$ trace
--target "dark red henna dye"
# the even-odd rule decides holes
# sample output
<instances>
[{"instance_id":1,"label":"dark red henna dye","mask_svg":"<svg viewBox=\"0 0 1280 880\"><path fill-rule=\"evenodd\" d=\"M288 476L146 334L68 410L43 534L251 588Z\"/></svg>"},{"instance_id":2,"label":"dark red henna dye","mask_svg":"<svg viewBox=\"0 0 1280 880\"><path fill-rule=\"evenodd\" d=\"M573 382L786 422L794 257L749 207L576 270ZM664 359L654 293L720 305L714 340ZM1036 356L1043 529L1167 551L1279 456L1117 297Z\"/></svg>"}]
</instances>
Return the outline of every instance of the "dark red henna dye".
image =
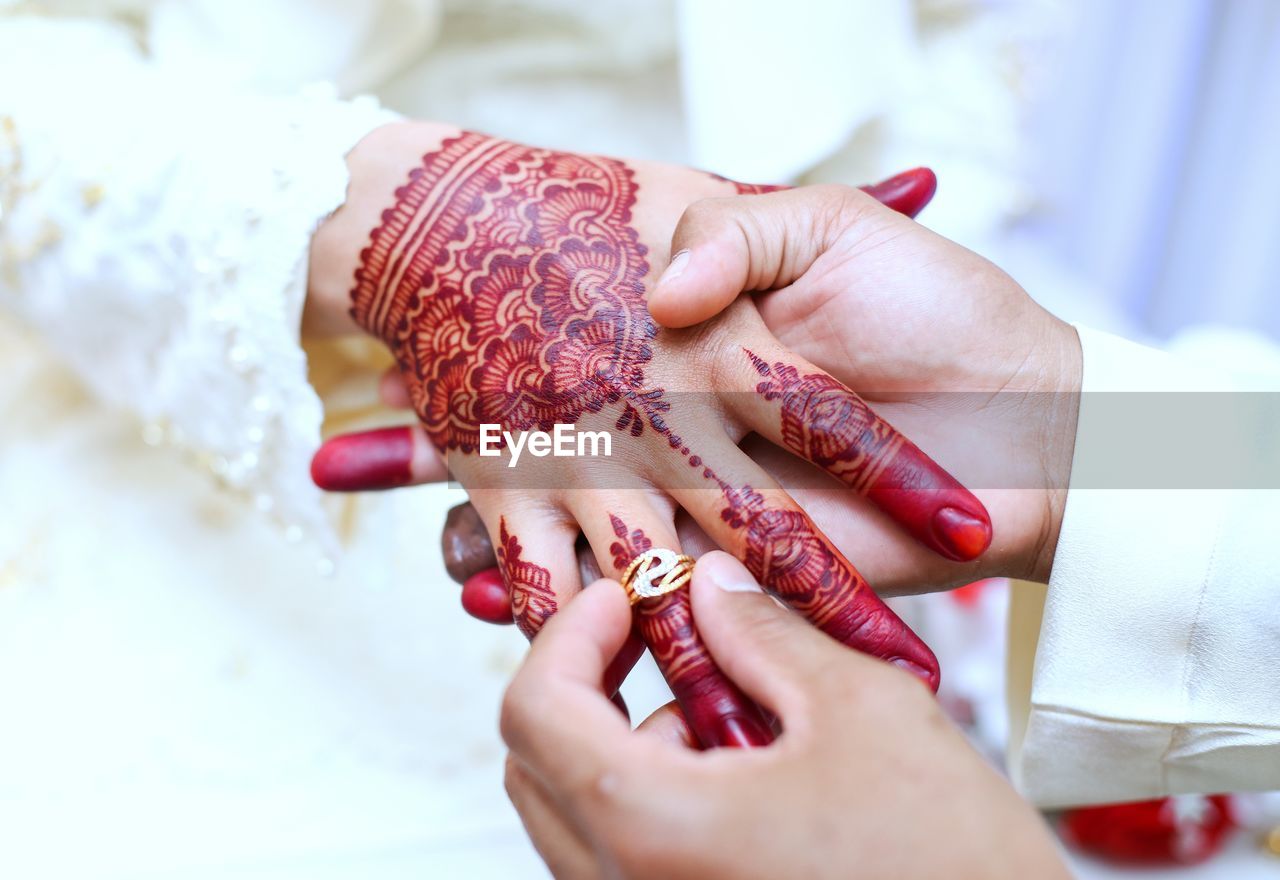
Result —
<instances>
[{"instance_id":1,"label":"dark red henna dye","mask_svg":"<svg viewBox=\"0 0 1280 880\"><path fill-rule=\"evenodd\" d=\"M317 486L328 491L360 491L389 489L407 485L412 479L413 440L411 429L407 427L392 427L336 437L322 445L313 458L311 464L311 477Z\"/></svg>"},{"instance_id":2,"label":"dark red henna dye","mask_svg":"<svg viewBox=\"0 0 1280 880\"><path fill-rule=\"evenodd\" d=\"M895 615L847 559L826 539L803 511L767 506L762 495L747 485L742 490L726 489L729 504L720 515L731 527L743 530L743 563L759 582L829 635L851 647L893 663L922 679L936 692L940 679L938 663L930 648Z\"/></svg>"},{"instance_id":3,"label":"dark red henna dye","mask_svg":"<svg viewBox=\"0 0 1280 880\"><path fill-rule=\"evenodd\" d=\"M570 423L641 391L655 327L644 305L642 281L648 271L644 248L630 222L637 191L629 168L619 161L526 147L467 132L448 140L413 170L362 254L353 295L353 318L388 343L409 378L414 407L437 447L468 453L477 448L480 423L500 424L509 431L551 430L556 423Z\"/></svg>"},{"instance_id":4,"label":"dark red henna dye","mask_svg":"<svg viewBox=\"0 0 1280 880\"><path fill-rule=\"evenodd\" d=\"M514 622L511 598L501 571L495 567L478 572L466 579L462 586L461 601L464 610L470 615L482 621L495 624L510 624Z\"/></svg>"},{"instance_id":5,"label":"dark red henna dye","mask_svg":"<svg viewBox=\"0 0 1280 880\"><path fill-rule=\"evenodd\" d=\"M873 411L860 397L823 373L802 374L793 366L780 362L770 365L750 351L746 352L762 379L755 390L766 399L781 403L781 437L786 448L827 471L880 508L926 546L951 559L963 561L974 559L986 549L991 539L990 519L983 505L954 478Z\"/></svg>"},{"instance_id":6,"label":"dark red henna dye","mask_svg":"<svg viewBox=\"0 0 1280 880\"><path fill-rule=\"evenodd\" d=\"M878 183L863 186L858 188L891 209L914 219L932 199L937 189L937 179L931 169L921 167L906 171ZM790 189L785 185L747 184L732 180L713 173L707 172L712 178L732 185L737 195L756 195Z\"/></svg>"},{"instance_id":7,"label":"dark red henna dye","mask_svg":"<svg viewBox=\"0 0 1280 880\"><path fill-rule=\"evenodd\" d=\"M532 639L558 607L551 587L549 570L521 558L523 549L516 537L508 532L505 519L500 519L500 540L496 550L500 569L509 593L512 615L517 626L527 638Z\"/></svg>"},{"instance_id":8,"label":"dark red henna dye","mask_svg":"<svg viewBox=\"0 0 1280 880\"><path fill-rule=\"evenodd\" d=\"M758 707L719 670L698 633L694 623L688 589L681 589L660 597L642 600L634 607L637 626L696 737L703 747L753 747L767 745L773 738L768 722ZM609 547L616 572L622 572L634 558L653 546L642 530L629 530L620 518L610 514L611 525L617 540Z\"/></svg>"},{"instance_id":9,"label":"dark red henna dye","mask_svg":"<svg viewBox=\"0 0 1280 880\"><path fill-rule=\"evenodd\" d=\"M646 384L645 372L656 330L643 300L646 252L630 222L637 190L629 167L613 160L531 148L467 132L447 140L412 171L362 253L351 301L355 321L389 345L408 381L412 403L433 442L443 450L475 451L480 423L497 423L507 430L545 430L612 406L619 410L616 428L639 437L647 425L693 463L699 460L666 426L663 390ZM815 616L821 626L854 647L928 671L932 656L802 516L762 507L738 510L739 527L765 535L762 554L773 560L788 539L782 529L801 529L790 539L792 547L822 546L827 554L809 553L819 564L779 567L772 561L756 567L764 582ZM548 570L522 558L522 547L503 521L497 554L517 625L531 638L557 607ZM669 623L668 643L690 623L686 610L674 605L659 616ZM705 477L720 486L732 508L740 494L704 468ZM722 736L741 739L751 722L732 722ZM837 560L850 575L821 570L821 560ZM815 580L801 587L797 571Z\"/></svg>"},{"instance_id":10,"label":"dark red henna dye","mask_svg":"<svg viewBox=\"0 0 1280 880\"><path fill-rule=\"evenodd\" d=\"M932 199L936 192L937 180L932 170L923 167L906 171L878 183L862 187L861 189L888 207L909 217L915 218Z\"/></svg>"}]
</instances>

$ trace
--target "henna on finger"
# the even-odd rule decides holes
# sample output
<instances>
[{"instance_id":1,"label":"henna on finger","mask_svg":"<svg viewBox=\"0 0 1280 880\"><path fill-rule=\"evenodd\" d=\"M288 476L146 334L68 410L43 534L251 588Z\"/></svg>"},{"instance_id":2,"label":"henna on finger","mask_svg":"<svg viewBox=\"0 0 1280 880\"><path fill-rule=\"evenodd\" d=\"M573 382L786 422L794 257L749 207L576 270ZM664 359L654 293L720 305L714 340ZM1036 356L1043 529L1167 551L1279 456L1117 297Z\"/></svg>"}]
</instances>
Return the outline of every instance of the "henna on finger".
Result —
<instances>
[{"instance_id":1,"label":"henna on finger","mask_svg":"<svg viewBox=\"0 0 1280 880\"><path fill-rule=\"evenodd\" d=\"M501 572L498 568L489 568L473 574L462 584L461 603L465 612L477 619L487 623L502 625L509 625L515 623L509 592Z\"/></svg>"},{"instance_id":2,"label":"henna on finger","mask_svg":"<svg viewBox=\"0 0 1280 880\"><path fill-rule=\"evenodd\" d=\"M719 488L715 493L688 484L673 492L675 499L713 541L742 561L759 583L833 638L848 646L906 669L936 691L940 678L937 659L927 645L890 609L843 554L826 537L781 486L745 456L739 458L740 467L723 476L697 456L690 456L686 464Z\"/></svg>"},{"instance_id":3,"label":"henna on finger","mask_svg":"<svg viewBox=\"0 0 1280 880\"><path fill-rule=\"evenodd\" d=\"M511 599L512 615L517 626L527 638L532 639L557 609L557 601L551 585L551 575L549 570L522 557L523 548L516 536L508 531L505 516L500 521L500 536L497 551L498 562Z\"/></svg>"},{"instance_id":4,"label":"henna on finger","mask_svg":"<svg viewBox=\"0 0 1280 880\"><path fill-rule=\"evenodd\" d=\"M815 526L809 516L793 503L767 503L763 495L750 486L727 492L728 504L719 514L726 525L741 532L741 561L759 582L833 638L853 648L897 665L924 681L935 693L941 679L936 657L926 644L885 604L856 569Z\"/></svg>"},{"instance_id":5,"label":"henna on finger","mask_svg":"<svg viewBox=\"0 0 1280 880\"><path fill-rule=\"evenodd\" d=\"M527 639L532 640L558 608L558 592L553 583L553 575L548 569L524 557L525 550L514 533L510 531L505 517L499 517L498 567L508 592L512 619ZM643 652L645 647L638 634L632 633L607 668L603 685L606 693L614 695ZM575 550L575 564L581 569L581 564ZM561 585L559 592L567 592L566 586Z\"/></svg>"},{"instance_id":6,"label":"henna on finger","mask_svg":"<svg viewBox=\"0 0 1280 880\"><path fill-rule=\"evenodd\" d=\"M634 606L636 625L677 701L689 727L702 747L755 747L767 745L773 738L769 723L761 711L716 665L696 629L687 587L660 596L640 599ZM609 549L615 572L623 572L634 559L653 548L653 543L642 530L629 528L619 516L610 513L610 523L615 539Z\"/></svg>"},{"instance_id":7,"label":"henna on finger","mask_svg":"<svg viewBox=\"0 0 1280 880\"><path fill-rule=\"evenodd\" d=\"M338 492L379 490L402 487L411 484L414 447L412 429L406 426L385 428L332 438L323 444L313 457L310 468L312 480L322 490Z\"/></svg>"},{"instance_id":8,"label":"henna on finger","mask_svg":"<svg viewBox=\"0 0 1280 880\"><path fill-rule=\"evenodd\" d=\"M918 167L895 175L880 182L859 187L864 192L891 209L912 218L916 217L932 199L937 190L937 177L930 168ZM736 195L760 195L790 189L787 185L753 184L743 183L708 172L710 177L732 185Z\"/></svg>"},{"instance_id":9,"label":"henna on finger","mask_svg":"<svg viewBox=\"0 0 1280 880\"><path fill-rule=\"evenodd\" d=\"M803 372L782 360L770 363L747 349L746 355L759 378L755 391L762 399L780 404L780 420L763 426L754 418L751 426L793 453L818 466L866 498L927 547L956 562L974 560L986 550L992 539L991 519L984 506L950 474L869 407L863 399L823 371Z\"/></svg>"}]
</instances>

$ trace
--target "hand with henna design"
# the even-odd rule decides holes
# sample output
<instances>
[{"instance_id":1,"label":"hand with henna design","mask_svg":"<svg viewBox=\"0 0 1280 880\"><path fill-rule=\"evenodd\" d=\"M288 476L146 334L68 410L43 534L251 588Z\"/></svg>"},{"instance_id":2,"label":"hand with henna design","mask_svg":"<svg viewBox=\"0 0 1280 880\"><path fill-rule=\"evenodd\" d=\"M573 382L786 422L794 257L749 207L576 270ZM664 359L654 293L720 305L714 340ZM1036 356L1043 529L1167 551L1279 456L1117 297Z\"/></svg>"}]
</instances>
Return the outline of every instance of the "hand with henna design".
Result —
<instances>
[{"instance_id":1,"label":"hand with henna design","mask_svg":"<svg viewBox=\"0 0 1280 880\"><path fill-rule=\"evenodd\" d=\"M689 251L683 273L658 285L649 301L657 319L677 326L707 318L744 291L760 290L755 299L768 327L784 342L851 387L864 388L878 410L972 473L993 516L998 537L991 550L973 562L958 566L922 550L853 495L814 484L810 467L796 458L807 450L831 469L842 464L828 449L833 432L811 430L824 421L810 419L805 410L841 410L848 400L823 377L813 378L756 358L759 394L780 404L782 447L750 437L743 447L792 494L883 594L937 588L997 575L1048 581L1070 467L1080 372L1079 344L1072 329L1040 308L1014 281L989 262L843 187L823 186L755 198L714 200L691 206L677 230L672 249ZM678 521L683 541L697 543L696 525ZM473 560L478 569L494 564L479 542Z\"/></svg>"},{"instance_id":2,"label":"hand with henna design","mask_svg":"<svg viewBox=\"0 0 1280 880\"><path fill-rule=\"evenodd\" d=\"M313 468L317 483L332 491L372 491L445 480L447 471L421 428L407 426L355 432L328 439L317 454ZM510 601L487 530L469 501L450 510L442 534L442 553L448 573L462 588L462 608L477 619L500 624L513 623ZM913 218L928 204L936 190L936 179L930 170L921 168L902 173L861 189L887 207ZM412 409L412 401L400 370L392 366L382 378L378 391L384 405L393 409ZM682 541L701 547L714 546L687 517L679 513L677 520ZM791 457L779 457L770 471L784 483L795 483L784 475L804 467ZM581 582L587 583L601 576L590 555L580 556ZM720 177L740 194L755 194L779 190L783 187L744 185ZM796 496L807 507L808 488L799 485ZM818 522L824 531L839 523Z\"/></svg>"},{"instance_id":3,"label":"hand with henna design","mask_svg":"<svg viewBox=\"0 0 1280 880\"><path fill-rule=\"evenodd\" d=\"M465 132L442 135L438 128L410 124L386 128L367 138L354 152L352 197L315 238L312 281L334 277L325 264L354 268L351 316L392 349L430 444L447 453L449 469L464 483L494 542L516 623L531 638L578 586L574 541L583 532L604 572L620 574L610 547L616 542L611 513L662 547L679 549L673 516L682 507L717 544L738 553L765 584L834 638L900 665L936 687L936 661L782 488L736 447L752 430L783 441L774 406L754 391L757 356L814 377L822 371L785 350L769 333L748 301L735 306L703 330L657 332L643 300L654 257L665 258L657 231L671 226L688 199L736 188L700 173L540 149ZM952 559L968 559L985 549L990 533L984 508L937 464L862 407L868 428L844 437L840 472L922 542ZM621 447L601 463L528 457L514 475L506 460L477 456L485 423L518 433L566 424L613 432ZM356 254L348 245L370 226L366 246ZM717 742L716 730L696 730L705 745Z\"/></svg>"}]
</instances>

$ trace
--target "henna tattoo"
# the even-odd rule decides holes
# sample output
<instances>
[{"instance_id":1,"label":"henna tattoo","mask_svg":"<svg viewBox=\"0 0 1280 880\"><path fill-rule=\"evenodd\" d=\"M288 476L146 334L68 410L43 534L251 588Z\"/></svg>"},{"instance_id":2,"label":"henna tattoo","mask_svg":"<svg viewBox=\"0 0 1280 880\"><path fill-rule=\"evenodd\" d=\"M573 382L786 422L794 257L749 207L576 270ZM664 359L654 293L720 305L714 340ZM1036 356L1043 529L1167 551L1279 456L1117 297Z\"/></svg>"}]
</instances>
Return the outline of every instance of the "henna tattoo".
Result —
<instances>
[{"instance_id":1,"label":"henna tattoo","mask_svg":"<svg viewBox=\"0 0 1280 880\"><path fill-rule=\"evenodd\" d=\"M785 448L821 467L861 494L865 494L906 440L859 398L830 376L820 373L801 375L795 366L779 362L771 366L752 352L746 352L762 380L755 389L765 400L781 402L781 433Z\"/></svg>"},{"instance_id":2,"label":"henna tattoo","mask_svg":"<svg viewBox=\"0 0 1280 880\"><path fill-rule=\"evenodd\" d=\"M704 747L721 746L747 747L765 745L773 738L767 721L756 705L737 688L717 667L695 628L688 589L680 589L662 596L640 600L635 607L637 627L696 736ZM610 514L611 527L616 538L609 549L615 569L622 572L635 557L653 548L652 542L641 529L629 529L617 515Z\"/></svg>"},{"instance_id":3,"label":"henna tattoo","mask_svg":"<svg viewBox=\"0 0 1280 880\"><path fill-rule=\"evenodd\" d=\"M754 577L827 634L849 646L905 668L937 691L940 675L936 657L926 644L889 608L855 568L801 510L767 506L762 495L748 485L740 490L724 487L728 503L720 515L729 526L743 530L742 561Z\"/></svg>"},{"instance_id":4,"label":"henna tattoo","mask_svg":"<svg viewBox=\"0 0 1280 880\"><path fill-rule=\"evenodd\" d=\"M518 627L527 638L532 639L556 610L557 604L551 587L549 571L543 567L521 558L523 548L514 534L509 534L504 517L500 521L500 535L497 553L498 563L511 598L511 613Z\"/></svg>"},{"instance_id":5,"label":"henna tattoo","mask_svg":"<svg viewBox=\"0 0 1280 880\"><path fill-rule=\"evenodd\" d=\"M641 529L629 530L624 522L614 514L610 514L611 527L617 540L610 545L610 553L615 569L622 572L629 564L636 557L652 549L652 542Z\"/></svg>"},{"instance_id":6,"label":"henna tattoo","mask_svg":"<svg viewBox=\"0 0 1280 880\"><path fill-rule=\"evenodd\" d=\"M988 547L992 534L989 516L981 503L952 476L872 410L864 400L824 373L801 374L795 366L780 362L770 364L750 351L744 350L762 380L755 388L764 399L781 403L781 440L788 450L818 466L869 499L922 542L953 560L974 559Z\"/></svg>"},{"instance_id":7,"label":"henna tattoo","mask_svg":"<svg viewBox=\"0 0 1280 880\"><path fill-rule=\"evenodd\" d=\"M790 187L783 185L759 184L748 184L730 180L728 182L732 183L738 195L755 195L775 192L790 189Z\"/></svg>"},{"instance_id":8,"label":"henna tattoo","mask_svg":"<svg viewBox=\"0 0 1280 880\"><path fill-rule=\"evenodd\" d=\"M733 186L737 195L752 195L769 193L792 188L786 185L756 184L743 183L710 171L703 171L706 175L719 182L726 183Z\"/></svg>"},{"instance_id":9,"label":"henna tattoo","mask_svg":"<svg viewBox=\"0 0 1280 880\"><path fill-rule=\"evenodd\" d=\"M642 282L649 269L645 249L630 222L637 190L630 167L619 161L526 147L469 132L448 139L411 171L361 253L352 294L352 314L358 324L387 342L409 382L413 405L433 442L442 449L470 453L478 448L480 423L496 423L511 431L544 430L617 406L617 428L638 437L647 425L697 468L702 462L666 424L664 389L647 385L645 372L656 330L644 303ZM890 630L918 642L802 515L789 510L769 510L750 488L737 493L705 466L704 477L718 483L757 557L760 578L852 645L889 657ZM518 625L530 638L557 608L547 569L521 558L522 546L502 520L497 555ZM659 652L693 630L686 606L671 601L652 615ZM864 606L884 628L865 646L850 615L865 623ZM673 649L666 659L680 682L685 658ZM820 569L829 562L850 574L838 576Z\"/></svg>"},{"instance_id":10,"label":"henna tattoo","mask_svg":"<svg viewBox=\"0 0 1280 880\"><path fill-rule=\"evenodd\" d=\"M624 399L626 427L637 434L643 425L631 402L642 391L653 404L662 390L644 388L644 369L656 329L644 305L642 280L648 271L646 252L630 222L637 191L630 169L620 161L521 146L470 132L449 139L414 169L361 255L351 313L358 323L387 342L412 382L413 403L433 442L442 449L476 450L479 423L496 423L511 431L547 430Z\"/></svg>"}]
</instances>

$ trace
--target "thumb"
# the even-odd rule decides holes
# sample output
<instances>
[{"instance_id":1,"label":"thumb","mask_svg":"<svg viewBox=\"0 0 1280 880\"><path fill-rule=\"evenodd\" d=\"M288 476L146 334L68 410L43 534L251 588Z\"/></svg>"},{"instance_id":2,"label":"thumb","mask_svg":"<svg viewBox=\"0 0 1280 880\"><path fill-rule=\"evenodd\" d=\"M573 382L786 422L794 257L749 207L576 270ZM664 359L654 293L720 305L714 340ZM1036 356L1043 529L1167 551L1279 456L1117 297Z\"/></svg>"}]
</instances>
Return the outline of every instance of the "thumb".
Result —
<instances>
[{"instance_id":1,"label":"thumb","mask_svg":"<svg viewBox=\"0 0 1280 880\"><path fill-rule=\"evenodd\" d=\"M763 291L781 288L797 280L834 241L860 218L879 212L893 216L875 197L875 187L868 193L840 185L817 185L757 195L700 200L687 207L673 234L670 263L649 295L649 311L656 322L666 327L687 327L717 315L744 291ZM930 184L924 200L932 193L932 173L920 179ZM912 187L921 187L912 176Z\"/></svg>"},{"instance_id":2,"label":"thumb","mask_svg":"<svg viewBox=\"0 0 1280 880\"><path fill-rule=\"evenodd\" d=\"M846 662L849 654L827 636L767 596L744 566L727 553L716 551L703 555L695 566L690 594L697 628L719 668L755 700L785 718L803 709L806 698L830 674L834 664Z\"/></svg>"}]
</instances>

